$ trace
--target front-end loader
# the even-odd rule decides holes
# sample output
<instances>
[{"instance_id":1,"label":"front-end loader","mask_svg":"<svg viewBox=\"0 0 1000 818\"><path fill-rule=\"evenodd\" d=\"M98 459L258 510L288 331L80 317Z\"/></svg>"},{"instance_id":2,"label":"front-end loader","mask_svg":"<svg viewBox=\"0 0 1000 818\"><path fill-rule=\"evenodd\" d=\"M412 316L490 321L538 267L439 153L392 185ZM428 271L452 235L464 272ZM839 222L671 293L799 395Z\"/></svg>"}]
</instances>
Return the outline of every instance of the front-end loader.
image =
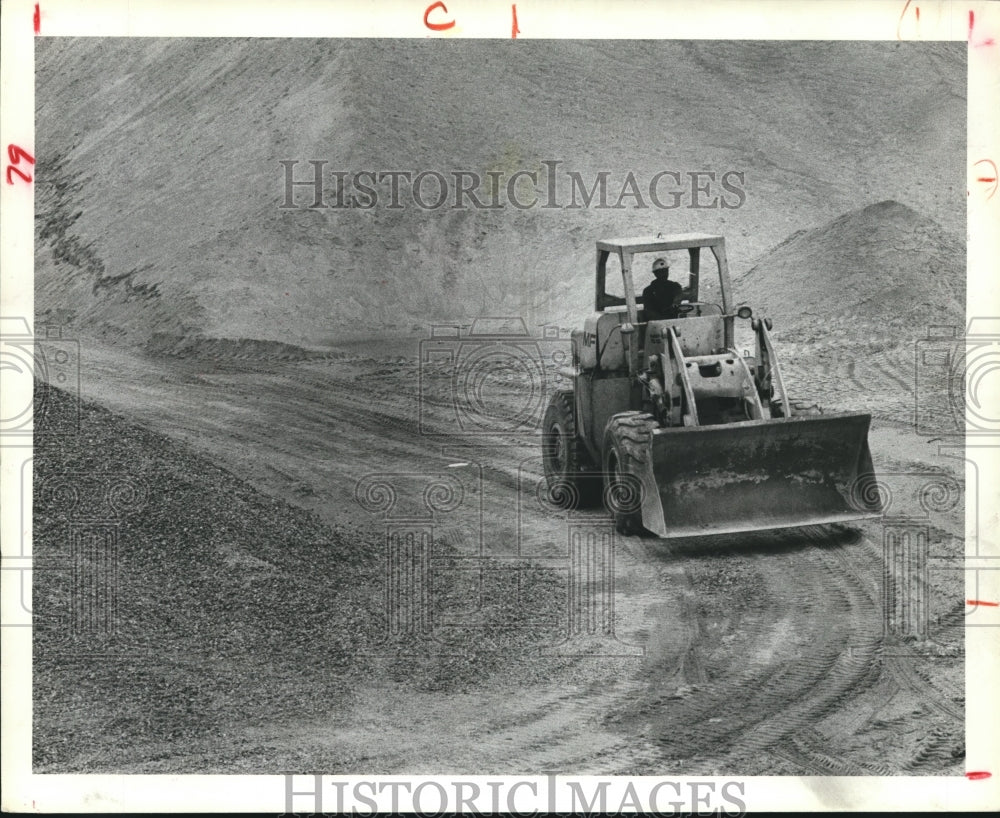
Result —
<instances>
[{"instance_id":1,"label":"front-end loader","mask_svg":"<svg viewBox=\"0 0 1000 818\"><path fill-rule=\"evenodd\" d=\"M714 235L688 234L597 241L595 313L572 335L573 365L562 372L573 385L553 394L543 420L543 463L550 492L581 506L606 501L620 533L652 533L664 538L728 533L830 523L881 516L868 441L870 415L859 412L824 413L817 405L789 397L772 341L770 319L755 317L748 306L734 310L723 237ZM685 250L688 254L688 279L675 318L647 320L641 295L633 287L632 264L637 254L662 254ZM749 319L754 336L754 354L735 349L735 321ZM620 266L624 289L620 296L607 292L609 257ZM704 250L714 257L718 280L702 277L701 264Z\"/></svg>"}]
</instances>

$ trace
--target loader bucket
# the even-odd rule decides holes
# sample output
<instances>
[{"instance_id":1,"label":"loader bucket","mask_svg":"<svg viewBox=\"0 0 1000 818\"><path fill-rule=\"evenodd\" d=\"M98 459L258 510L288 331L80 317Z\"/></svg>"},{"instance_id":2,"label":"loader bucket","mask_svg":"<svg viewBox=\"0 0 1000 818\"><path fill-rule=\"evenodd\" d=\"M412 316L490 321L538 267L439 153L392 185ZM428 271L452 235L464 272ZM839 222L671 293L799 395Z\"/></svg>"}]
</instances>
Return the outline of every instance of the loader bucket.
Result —
<instances>
[{"instance_id":1,"label":"loader bucket","mask_svg":"<svg viewBox=\"0 0 1000 818\"><path fill-rule=\"evenodd\" d=\"M772 529L846 521L881 516L882 506L875 481L867 438L870 416L863 413L841 413L744 422L723 425L658 429L651 440L652 454L637 474L643 486L642 525L660 537L678 537Z\"/></svg>"}]
</instances>

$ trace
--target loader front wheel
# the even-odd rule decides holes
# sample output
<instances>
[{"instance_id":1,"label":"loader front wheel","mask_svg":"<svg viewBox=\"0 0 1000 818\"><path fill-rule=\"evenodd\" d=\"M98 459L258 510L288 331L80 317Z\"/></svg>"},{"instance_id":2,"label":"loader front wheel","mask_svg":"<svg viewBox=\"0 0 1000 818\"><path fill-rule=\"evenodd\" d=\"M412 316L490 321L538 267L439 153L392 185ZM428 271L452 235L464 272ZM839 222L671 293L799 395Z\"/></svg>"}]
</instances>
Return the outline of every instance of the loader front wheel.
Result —
<instances>
[{"instance_id":1,"label":"loader front wheel","mask_svg":"<svg viewBox=\"0 0 1000 818\"><path fill-rule=\"evenodd\" d=\"M653 431L659 425L652 415L641 412L625 412L611 417L606 428L604 440L604 475L605 485L604 496L605 504L614 517L617 532L626 535L639 535L646 532L642 522L642 486L637 471L649 455Z\"/></svg>"},{"instance_id":2,"label":"loader front wheel","mask_svg":"<svg viewBox=\"0 0 1000 818\"><path fill-rule=\"evenodd\" d=\"M592 507L599 501L601 493L600 479L582 442L577 434L575 418L574 395L572 390L560 390L553 395L543 419L543 467L551 502L565 509Z\"/></svg>"}]
</instances>

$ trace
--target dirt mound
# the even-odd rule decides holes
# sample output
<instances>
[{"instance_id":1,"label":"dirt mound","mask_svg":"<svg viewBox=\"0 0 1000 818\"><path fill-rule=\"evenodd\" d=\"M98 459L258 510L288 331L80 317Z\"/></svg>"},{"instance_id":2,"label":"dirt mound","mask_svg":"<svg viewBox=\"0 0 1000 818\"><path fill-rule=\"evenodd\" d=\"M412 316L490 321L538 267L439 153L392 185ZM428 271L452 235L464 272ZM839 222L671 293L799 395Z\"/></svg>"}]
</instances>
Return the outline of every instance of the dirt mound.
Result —
<instances>
[{"instance_id":1,"label":"dirt mound","mask_svg":"<svg viewBox=\"0 0 1000 818\"><path fill-rule=\"evenodd\" d=\"M965 248L959 236L942 228L936 222L895 201L881 201L790 237L734 282L737 298L774 321L773 333L789 391L801 397L818 397L827 409L865 410L884 420L912 424L918 403L925 414L932 410L941 428L948 428L950 407L948 374L940 367L920 367L917 353L930 327L952 326L960 332L965 320Z\"/></svg>"},{"instance_id":2,"label":"dirt mound","mask_svg":"<svg viewBox=\"0 0 1000 818\"><path fill-rule=\"evenodd\" d=\"M735 271L809 221L832 218L859 204L892 197L958 231L964 212L964 158L951 146L964 143L965 49L962 43L776 43L658 42L37 38L37 212L36 304L39 316L58 317L103 336L141 345L155 332L239 338L254 337L299 344L485 315L521 315L531 327L544 322L573 326L592 305L593 241L601 236L695 230L725 233ZM538 172L536 190L545 197L548 160L557 160L558 208L459 208L421 209L404 195L405 207L389 209L386 181L375 209L284 209L284 160L296 160L295 179L310 178L310 160L327 161L327 171L478 172ZM737 209L691 208L690 172L723 172L744 173L746 201ZM614 204L629 172L643 185L662 170L680 173L685 194L673 210ZM604 207L570 207L571 171L589 188L605 173L610 203ZM424 196L435 198L431 179Z\"/></svg>"},{"instance_id":3,"label":"dirt mound","mask_svg":"<svg viewBox=\"0 0 1000 818\"><path fill-rule=\"evenodd\" d=\"M874 341L883 348L906 344L925 336L930 325L963 325L965 298L965 249L959 237L897 201L883 201L846 214L822 226L795 235L768 254L734 284L739 298L773 319L783 339L801 342L816 338L816 328L822 328L821 343L841 347Z\"/></svg>"}]
</instances>

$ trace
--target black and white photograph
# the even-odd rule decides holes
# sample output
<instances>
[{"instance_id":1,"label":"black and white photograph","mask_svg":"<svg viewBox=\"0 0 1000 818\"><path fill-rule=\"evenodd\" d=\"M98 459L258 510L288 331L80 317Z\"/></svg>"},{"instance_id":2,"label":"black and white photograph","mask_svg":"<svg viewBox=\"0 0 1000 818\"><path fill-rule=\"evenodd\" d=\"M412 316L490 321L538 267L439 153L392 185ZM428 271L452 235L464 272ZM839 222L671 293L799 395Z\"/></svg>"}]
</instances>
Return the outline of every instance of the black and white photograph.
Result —
<instances>
[{"instance_id":1,"label":"black and white photograph","mask_svg":"<svg viewBox=\"0 0 1000 818\"><path fill-rule=\"evenodd\" d=\"M17 673L19 705L5 704L5 749L20 730L13 769L32 779L5 808L28 810L45 781L218 775L268 781L266 811L502 811L560 806L583 814L760 810L780 791L801 808L898 808L920 793L923 807L997 807L996 707L978 687L996 667L998 612L995 469L1000 421L1000 323L990 248L997 215L996 131L978 124L982 86L996 87L998 15L977 5L886 3L879 34L834 35L852 3L775 4L814 26L814 36L786 35L775 7L746 33L671 34L672 4L634 4L650 21L626 36L575 34L570 6L455 2L392 4L410 33L383 35L370 5L307 6L297 36L229 28L76 30L57 5L22 3L15 24L30 41L28 137L4 114L4 248L29 266L5 262L2 334L5 700ZM100 793L83 810L132 808ZM235 782L211 804L242 804Z\"/></svg>"}]
</instances>

